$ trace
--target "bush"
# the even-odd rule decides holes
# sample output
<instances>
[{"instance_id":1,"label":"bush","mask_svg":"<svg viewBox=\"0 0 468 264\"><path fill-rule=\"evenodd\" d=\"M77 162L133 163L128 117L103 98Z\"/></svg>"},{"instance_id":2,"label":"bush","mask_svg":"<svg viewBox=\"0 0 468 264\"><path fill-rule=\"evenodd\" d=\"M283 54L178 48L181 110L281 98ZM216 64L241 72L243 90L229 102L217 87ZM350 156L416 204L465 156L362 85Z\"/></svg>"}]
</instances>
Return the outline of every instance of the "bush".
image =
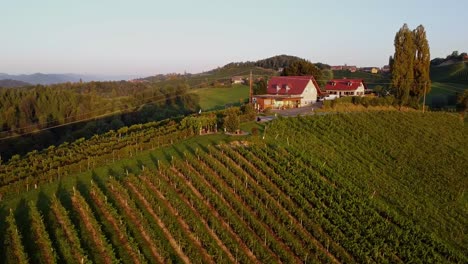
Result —
<instances>
[{"instance_id":1,"label":"bush","mask_svg":"<svg viewBox=\"0 0 468 264\"><path fill-rule=\"evenodd\" d=\"M330 108L332 105L332 101L328 100L324 100L323 103L323 107L326 108Z\"/></svg>"},{"instance_id":2,"label":"bush","mask_svg":"<svg viewBox=\"0 0 468 264\"><path fill-rule=\"evenodd\" d=\"M246 104L242 106L241 109L243 115L242 119L246 121L251 121L255 120L256 114L256 112L252 104Z\"/></svg>"},{"instance_id":3,"label":"bush","mask_svg":"<svg viewBox=\"0 0 468 264\"><path fill-rule=\"evenodd\" d=\"M363 97L355 96L351 98L353 99L352 100L353 104L358 105L360 105L362 100L360 99Z\"/></svg>"},{"instance_id":4,"label":"bush","mask_svg":"<svg viewBox=\"0 0 468 264\"><path fill-rule=\"evenodd\" d=\"M259 131L257 127L253 127L251 131L252 135L254 136L258 136Z\"/></svg>"},{"instance_id":5,"label":"bush","mask_svg":"<svg viewBox=\"0 0 468 264\"><path fill-rule=\"evenodd\" d=\"M238 129L239 131L240 123L240 119L238 109L233 108L228 110L225 117L224 118L224 127L227 131L232 133L237 131Z\"/></svg>"}]
</instances>

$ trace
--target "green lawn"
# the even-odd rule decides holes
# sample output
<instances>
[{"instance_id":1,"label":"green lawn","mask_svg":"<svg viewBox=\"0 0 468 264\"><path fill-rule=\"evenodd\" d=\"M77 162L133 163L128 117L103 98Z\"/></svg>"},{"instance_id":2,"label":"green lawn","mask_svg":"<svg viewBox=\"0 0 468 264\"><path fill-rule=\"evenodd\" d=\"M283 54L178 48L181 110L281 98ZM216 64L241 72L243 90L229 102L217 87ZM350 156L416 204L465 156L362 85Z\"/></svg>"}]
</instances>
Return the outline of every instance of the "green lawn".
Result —
<instances>
[{"instance_id":1,"label":"green lawn","mask_svg":"<svg viewBox=\"0 0 468 264\"><path fill-rule=\"evenodd\" d=\"M199 95L200 99L200 104L202 111L206 111L218 109L224 109L226 104L231 104L240 105L240 102L243 102L247 100L249 96L249 87L245 85L234 85L231 87L215 87L201 88L192 90L192 92Z\"/></svg>"}]
</instances>

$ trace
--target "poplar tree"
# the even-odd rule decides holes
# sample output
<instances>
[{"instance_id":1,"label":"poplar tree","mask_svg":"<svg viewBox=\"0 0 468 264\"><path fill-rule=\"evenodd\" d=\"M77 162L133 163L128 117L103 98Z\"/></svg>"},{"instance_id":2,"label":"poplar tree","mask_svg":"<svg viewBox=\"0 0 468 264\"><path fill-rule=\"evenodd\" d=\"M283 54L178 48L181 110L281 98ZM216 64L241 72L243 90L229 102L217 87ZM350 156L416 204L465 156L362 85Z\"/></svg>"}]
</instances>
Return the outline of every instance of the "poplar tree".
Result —
<instances>
[{"instance_id":1,"label":"poplar tree","mask_svg":"<svg viewBox=\"0 0 468 264\"><path fill-rule=\"evenodd\" d=\"M414 81L410 94L414 103L417 105L424 93L425 88L427 94L430 90L431 85L430 76L430 52L425 30L423 26L419 25L413 32L413 36L415 45L414 68Z\"/></svg>"},{"instance_id":2,"label":"poplar tree","mask_svg":"<svg viewBox=\"0 0 468 264\"><path fill-rule=\"evenodd\" d=\"M396 34L394 42L395 50L394 59L392 67L392 80L391 84L393 89L394 89L395 95L399 102L400 107L408 103L409 98L410 94L410 90L413 86L414 72L413 65L414 67L414 57L415 47L413 39L413 34L405 23Z\"/></svg>"}]
</instances>

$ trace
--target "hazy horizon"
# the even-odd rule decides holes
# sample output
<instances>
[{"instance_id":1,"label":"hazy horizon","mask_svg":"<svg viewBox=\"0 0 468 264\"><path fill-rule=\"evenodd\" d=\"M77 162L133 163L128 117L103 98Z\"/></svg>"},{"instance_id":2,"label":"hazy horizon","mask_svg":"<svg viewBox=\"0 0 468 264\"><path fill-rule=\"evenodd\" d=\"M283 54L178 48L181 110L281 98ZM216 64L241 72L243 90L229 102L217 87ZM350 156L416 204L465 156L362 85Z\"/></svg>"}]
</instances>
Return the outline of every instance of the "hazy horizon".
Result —
<instances>
[{"instance_id":1,"label":"hazy horizon","mask_svg":"<svg viewBox=\"0 0 468 264\"><path fill-rule=\"evenodd\" d=\"M136 76L147 76L162 73L198 73L222 66L229 62L254 61L277 55L286 54L332 65L382 66L388 63L388 57L394 53L393 40L396 32L406 22L412 30L420 24L424 25L431 50L431 58L444 57L455 50L462 52L468 51L468 36L464 27L468 22L465 12L468 8L468 2L446 1L412 1L408 3L402 0L382 3L367 0L357 3L345 1L257 1L253 3L244 0L226 3L215 1L180 1L176 2L146 1L96 1L85 0L77 2L53 0L35 1L2 2L2 15L0 19L0 28L6 38L0 50L0 72L13 75L38 73L62 74L67 73L93 75Z\"/></svg>"}]
</instances>

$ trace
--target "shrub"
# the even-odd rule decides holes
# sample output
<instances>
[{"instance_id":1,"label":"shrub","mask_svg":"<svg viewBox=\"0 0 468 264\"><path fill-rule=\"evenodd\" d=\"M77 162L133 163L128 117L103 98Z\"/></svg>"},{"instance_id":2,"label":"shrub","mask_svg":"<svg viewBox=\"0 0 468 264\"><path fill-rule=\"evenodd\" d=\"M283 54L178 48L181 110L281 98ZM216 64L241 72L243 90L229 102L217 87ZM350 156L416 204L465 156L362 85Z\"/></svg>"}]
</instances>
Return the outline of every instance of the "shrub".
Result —
<instances>
[{"instance_id":1,"label":"shrub","mask_svg":"<svg viewBox=\"0 0 468 264\"><path fill-rule=\"evenodd\" d=\"M326 100L324 101L323 102L323 107L326 108L330 108L332 105L332 101Z\"/></svg>"},{"instance_id":2,"label":"shrub","mask_svg":"<svg viewBox=\"0 0 468 264\"><path fill-rule=\"evenodd\" d=\"M258 136L258 134L259 132L257 127L253 127L251 131L252 135L254 136Z\"/></svg>"}]
</instances>

